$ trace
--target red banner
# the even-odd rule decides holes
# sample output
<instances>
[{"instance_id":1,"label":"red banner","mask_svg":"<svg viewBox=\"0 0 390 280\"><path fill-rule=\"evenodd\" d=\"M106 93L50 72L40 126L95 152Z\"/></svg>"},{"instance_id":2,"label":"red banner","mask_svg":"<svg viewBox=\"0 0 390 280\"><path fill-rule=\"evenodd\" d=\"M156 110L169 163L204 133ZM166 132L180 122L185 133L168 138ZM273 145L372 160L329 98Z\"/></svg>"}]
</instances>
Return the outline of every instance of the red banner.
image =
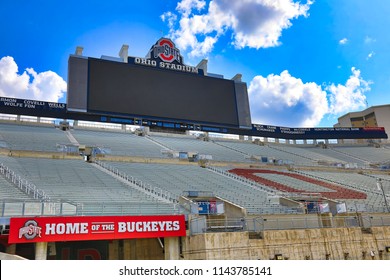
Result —
<instances>
[{"instance_id":1,"label":"red banner","mask_svg":"<svg viewBox=\"0 0 390 280\"><path fill-rule=\"evenodd\" d=\"M173 237L186 235L185 220L184 215L173 215L171 216L95 216L65 217L61 216L57 217L34 217L10 218L10 224L9 243L49 242L62 241L103 240L142 238Z\"/></svg>"}]
</instances>

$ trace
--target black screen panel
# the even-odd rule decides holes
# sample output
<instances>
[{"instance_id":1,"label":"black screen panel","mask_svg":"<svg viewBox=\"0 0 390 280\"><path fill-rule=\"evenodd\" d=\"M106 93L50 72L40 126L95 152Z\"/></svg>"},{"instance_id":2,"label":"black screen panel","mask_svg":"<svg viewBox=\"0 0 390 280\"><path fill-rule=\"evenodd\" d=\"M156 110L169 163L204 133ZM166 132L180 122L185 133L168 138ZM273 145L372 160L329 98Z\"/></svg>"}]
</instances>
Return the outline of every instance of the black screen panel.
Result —
<instances>
[{"instance_id":1,"label":"black screen panel","mask_svg":"<svg viewBox=\"0 0 390 280\"><path fill-rule=\"evenodd\" d=\"M146 117L155 117L164 119L179 120L235 126L239 126L234 81L204 76L142 66L95 59L89 59L88 106L88 112L95 112Z\"/></svg>"}]
</instances>

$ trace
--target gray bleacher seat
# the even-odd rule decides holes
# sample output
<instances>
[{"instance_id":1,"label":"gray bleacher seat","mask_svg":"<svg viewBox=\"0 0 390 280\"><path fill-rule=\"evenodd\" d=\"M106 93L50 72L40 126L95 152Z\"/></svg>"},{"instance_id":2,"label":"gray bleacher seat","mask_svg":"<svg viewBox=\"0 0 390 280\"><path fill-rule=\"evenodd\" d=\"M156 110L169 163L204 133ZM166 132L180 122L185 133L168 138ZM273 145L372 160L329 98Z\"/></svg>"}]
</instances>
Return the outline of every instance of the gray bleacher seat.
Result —
<instances>
[{"instance_id":1,"label":"gray bleacher seat","mask_svg":"<svg viewBox=\"0 0 390 280\"><path fill-rule=\"evenodd\" d=\"M273 213L286 213L286 208L280 205L276 206L271 204L268 198L269 193L260 189L252 188L246 184L215 173L207 169L201 168L197 166L168 164L169 165L159 164L127 163L123 162L110 162L109 164L119 170L144 182L168 191L179 196L188 191L210 191L220 197L237 204L247 209L249 213L264 213L265 209Z\"/></svg>"},{"instance_id":2,"label":"gray bleacher seat","mask_svg":"<svg viewBox=\"0 0 390 280\"><path fill-rule=\"evenodd\" d=\"M216 161L242 162L249 162L249 161L244 154L227 148L216 144L211 141L204 141L197 139L193 137L179 137L157 136L152 136L151 138L165 146L175 151L182 152L193 152L198 153L204 155L211 155L213 160Z\"/></svg>"},{"instance_id":3,"label":"gray bleacher seat","mask_svg":"<svg viewBox=\"0 0 390 280\"><path fill-rule=\"evenodd\" d=\"M154 198L134 188L128 186L109 175L97 169L90 164L80 160L63 160L32 158L10 158L6 157L0 159L5 161L8 167L9 167L47 193L52 200L66 200L83 205L82 214L97 214L132 214L125 211L133 211L139 214L140 207L147 213L161 214L162 213L173 213L175 206L170 203L166 203L158 201ZM150 208L139 206L143 203L150 206ZM130 207L133 203L134 207Z\"/></svg>"},{"instance_id":4,"label":"gray bleacher seat","mask_svg":"<svg viewBox=\"0 0 390 280\"><path fill-rule=\"evenodd\" d=\"M164 157L161 153L161 147L150 141L144 137L140 137L130 133L106 131L96 131L75 129L70 131L78 142L82 145L87 145L100 147L106 149L107 153L114 155L123 156L138 156L155 158Z\"/></svg>"},{"instance_id":5,"label":"gray bleacher seat","mask_svg":"<svg viewBox=\"0 0 390 280\"><path fill-rule=\"evenodd\" d=\"M0 123L0 149L2 145L3 147L12 150L26 150L33 151L54 152L58 152L57 144L71 144L64 132L59 130L54 127L32 126L22 125L8 124Z\"/></svg>"}]
</instances>

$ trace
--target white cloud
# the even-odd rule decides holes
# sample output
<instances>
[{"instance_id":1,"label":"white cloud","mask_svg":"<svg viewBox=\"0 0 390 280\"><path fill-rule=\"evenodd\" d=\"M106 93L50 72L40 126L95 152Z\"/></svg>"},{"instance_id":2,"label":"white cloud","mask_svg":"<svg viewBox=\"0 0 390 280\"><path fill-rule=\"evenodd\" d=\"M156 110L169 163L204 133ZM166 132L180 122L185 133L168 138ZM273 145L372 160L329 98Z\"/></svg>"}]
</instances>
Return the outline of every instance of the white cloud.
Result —
<instances>
[{"instance_id":1,"label":"white cloud","mask_svg":"<svg viewBox=\"0 0 390 280\"><path fill-rule=\"evenodd\" d=\"M251 81L248 90L251 106L252 122L257 123L297 127L311 127L317 125L328 111L326 93L320 86L315 83L303 83L302 80L291 76L287 70L278 75L268 75L267 77L257 76Z\"/></svg>"},{"instance_id":2,"label":"white cloud","mask_svg":"<svg viewBox=\"0 0 390 280\"><path fill-rule=\"evenodd\" d=\"M203 56L212 51L214 45L222 35L224 35L228 30L232 32L232 43L235 47L240 48L249 47L258 49L263 48L272 47L280 45L280 38L283 30L288 28L292 25L291 20L303 16L308 16L308 11L313 1L308 0L306 4L295 3L293 0L250 0L242 1L220 0L211 0L207 9L205 0L183 0L177 4L176 10L180 18L177 22L177 15L171 12L164 13L161 17L164 22L168 22L170 29L169 35L180 49L185 50L189 49L189 56Z\"/></svg>"},{"instance_id":3,"label":"white cloud","mask_svg":"<svg viewBox=\"0 0 390 280\"><path fill-rule=\"evenodd\" d=\"M267 77L257 76L250 82L248 89L253 123L268 124L272 124L280 126L301 127L312 127L317 126L326 115L336 115L363 108L366 100L364 93L370 90L369 83L360 77L360 71L352 68L352 74L344 85L327 84L319 85L313 82L303 83L301 79L291 76L287 70L283 71L280 75L269 74Z\"/></svg>"},{"instance_id":4,"label":"white cloud","mask_svg":"<svg viewBox=\"0 0 390 280\"><path fill-rule=\"evenodd\" d=\"M22 74L18 74L18 66L12 57L7 56L0 59L0 96L30 99L46 101L57 102L63 96L67 89L66 82L57 74L51 71L47 71L38 73L31 68L27 68Z\"/></svg>"},{"instance_id":5,"label":"white cloud","mask_svg":"<svg viewBox=\"0 0 390 280\"><path fill-rule=\"evenodd\" d=\"M367 60L371 59L375 54L376 53L372 51L367 55L366 60Z\"/></svg>"},{"instance_id":6,"label":"white cloud","mask_svg":"<svg viewBox=\"0 0 390 280\"><path fill-rule=\"evenodd\" d=\"M344 45L348 42L348 39L346 38L344 38L340 40L339 43L339 44Z\"/></svg>"},{"instance_id":7,"label":"white cloud","mask_svg":"<svg viewBox=\"0 0 390 280\"><path fill-rule=\"evenodd\" d=\"M375 43L376 41L377 40L371 37L367 36L366 36L364 40L364 43L367 44Z\"/></svg>"},{"instance_id":8,"label":"white cloud","mask_svg":"<svg viewBox=\"0 0 390 280\"><path fill-rule=\"evenodd\" d=\"M179 2L176 8L179 11L183 14L187 16L188 15L191 13L192 9L195 9L199 11L203 9L205 7L206 3L204 0L181 0L183 1Z\"/></svg>"},{"instance_id":9,"label":"white cloud","mask_svg":"<svg viewBox=\"0 0 390 280\"><path fill-rule=\"evenodd\" d=\"M177 16L171 12L167 12L165 13L160 16L163 22L167 21L168 22L168 26L171 30L173 28L175 23L177 19Z\"/></svg>"},{"instance_id":10,"label":"white cloud","mask_svg":"<svg viewBox=\"0 0 390 280\"><path fill-rule=\"evenodd\" d=\"M326 89L329 93L329 113L336 115L352 111L355 111L364 108L366 104L366 99L365 92L370 91L370 85L372 82L364 80L360 74L360 70L351 67L352 74L347 81L345 85L337 85L333 84L329 85Z\"/></svg>"}]
</instances>

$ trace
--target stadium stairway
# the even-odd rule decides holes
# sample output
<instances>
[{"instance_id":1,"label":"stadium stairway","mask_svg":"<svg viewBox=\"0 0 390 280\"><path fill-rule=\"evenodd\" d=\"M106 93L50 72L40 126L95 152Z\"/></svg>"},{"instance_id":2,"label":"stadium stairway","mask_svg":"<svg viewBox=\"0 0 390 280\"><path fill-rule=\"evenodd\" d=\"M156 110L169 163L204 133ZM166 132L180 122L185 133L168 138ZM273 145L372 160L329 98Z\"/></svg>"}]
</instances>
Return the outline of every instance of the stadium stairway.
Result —
<instances>
[{"instance_id":1,"label":"stadium stairway","mask_svg":"<svg viewBox=\"0 0 390 280\"><path fill-rule=\"evenodd\" d=\"M169 147L160 142L153 138L147 135L145 135L145 139L146 139L155 144L163 148L163 149L170 150L175 150L171 147Z\"/></svg>"},{"instance_id":2,"label":"stadium stairway","mask_svg":"<svg viewBox=\"0 0 390 280\"><path fill-rule=\"evenodd\" d=\"M301 154L294 153L290 151L284 150L286 149L277 148L277 147L272 145L268 145L269 148L272 149L282 152L293 155L299 157L304 158L304 159L312 161L313 159L309 157L305 156Z\"/></svg>"},{"instance_id":3,"label":"stadium stairway","mask_svg":"<svg viewBox=\"0 0 390 280\"><path fill-rule=\"evenodd\" d=\"M368 161L359 157L356 156L340 150L339 149L335 149L331 147L327 147L333 151L343 155L351 158L355 160L358 160L367 164L370 164L370 161Z\"/></svg>"},{"instance_id":4,"label":"stadium stairway","mask_svg":"<svg viewBox=\"0 0 390 280\"><path fill-rule=\"evenodd\" d=\"M215 141L211 141L215 144L228 149L239 153L245 155L243 156L247 156L249 158L253 155L251 155L238 149L224 145L220 142Z\"/></svg>"},{"instance_id":5,"label":"stadium stairway","mask_svg":"<svg viewBox=\"0 0 390 280\"><path fill-rule=\"evenodd\" d=\"M154 198L159 201L166 203L172 203L177 204L178 202L175 195L166 190L156 187L154 187L149 184L144 183L140 180L123 172L120 172L118 169L111 166L109 164L98 161L95 161L93 164L94 167L107 174L120 181L125 184L131 188L134 188Z\"/></svg>"},{"instance_id":6,"label":"stadium stairway","mask_svg":"<svg viewBox=\"0 0 390 280\"><path fill-rule=\"evenodd\" d=\"M73 136L70 130L68 130L64 131L64 132L69 140L73 145L78 146L80 145L76 138Z\"/></svg>"},{"instance_id":7,"label":"stadium stairway","mask_svg":"<svg viewBox=\"0 0 390 280\"><path fill-rule=\"evenodd\" d=\"M22 192L29 197L36 200L41 201L50 201L50 197L43 190L39 189L33 184L28 181L29 180L24 179L18 174L8 167L2 163L0 161L0 176L4 178L7 181L14 187Z\"/></svg>"}]
</instances>

